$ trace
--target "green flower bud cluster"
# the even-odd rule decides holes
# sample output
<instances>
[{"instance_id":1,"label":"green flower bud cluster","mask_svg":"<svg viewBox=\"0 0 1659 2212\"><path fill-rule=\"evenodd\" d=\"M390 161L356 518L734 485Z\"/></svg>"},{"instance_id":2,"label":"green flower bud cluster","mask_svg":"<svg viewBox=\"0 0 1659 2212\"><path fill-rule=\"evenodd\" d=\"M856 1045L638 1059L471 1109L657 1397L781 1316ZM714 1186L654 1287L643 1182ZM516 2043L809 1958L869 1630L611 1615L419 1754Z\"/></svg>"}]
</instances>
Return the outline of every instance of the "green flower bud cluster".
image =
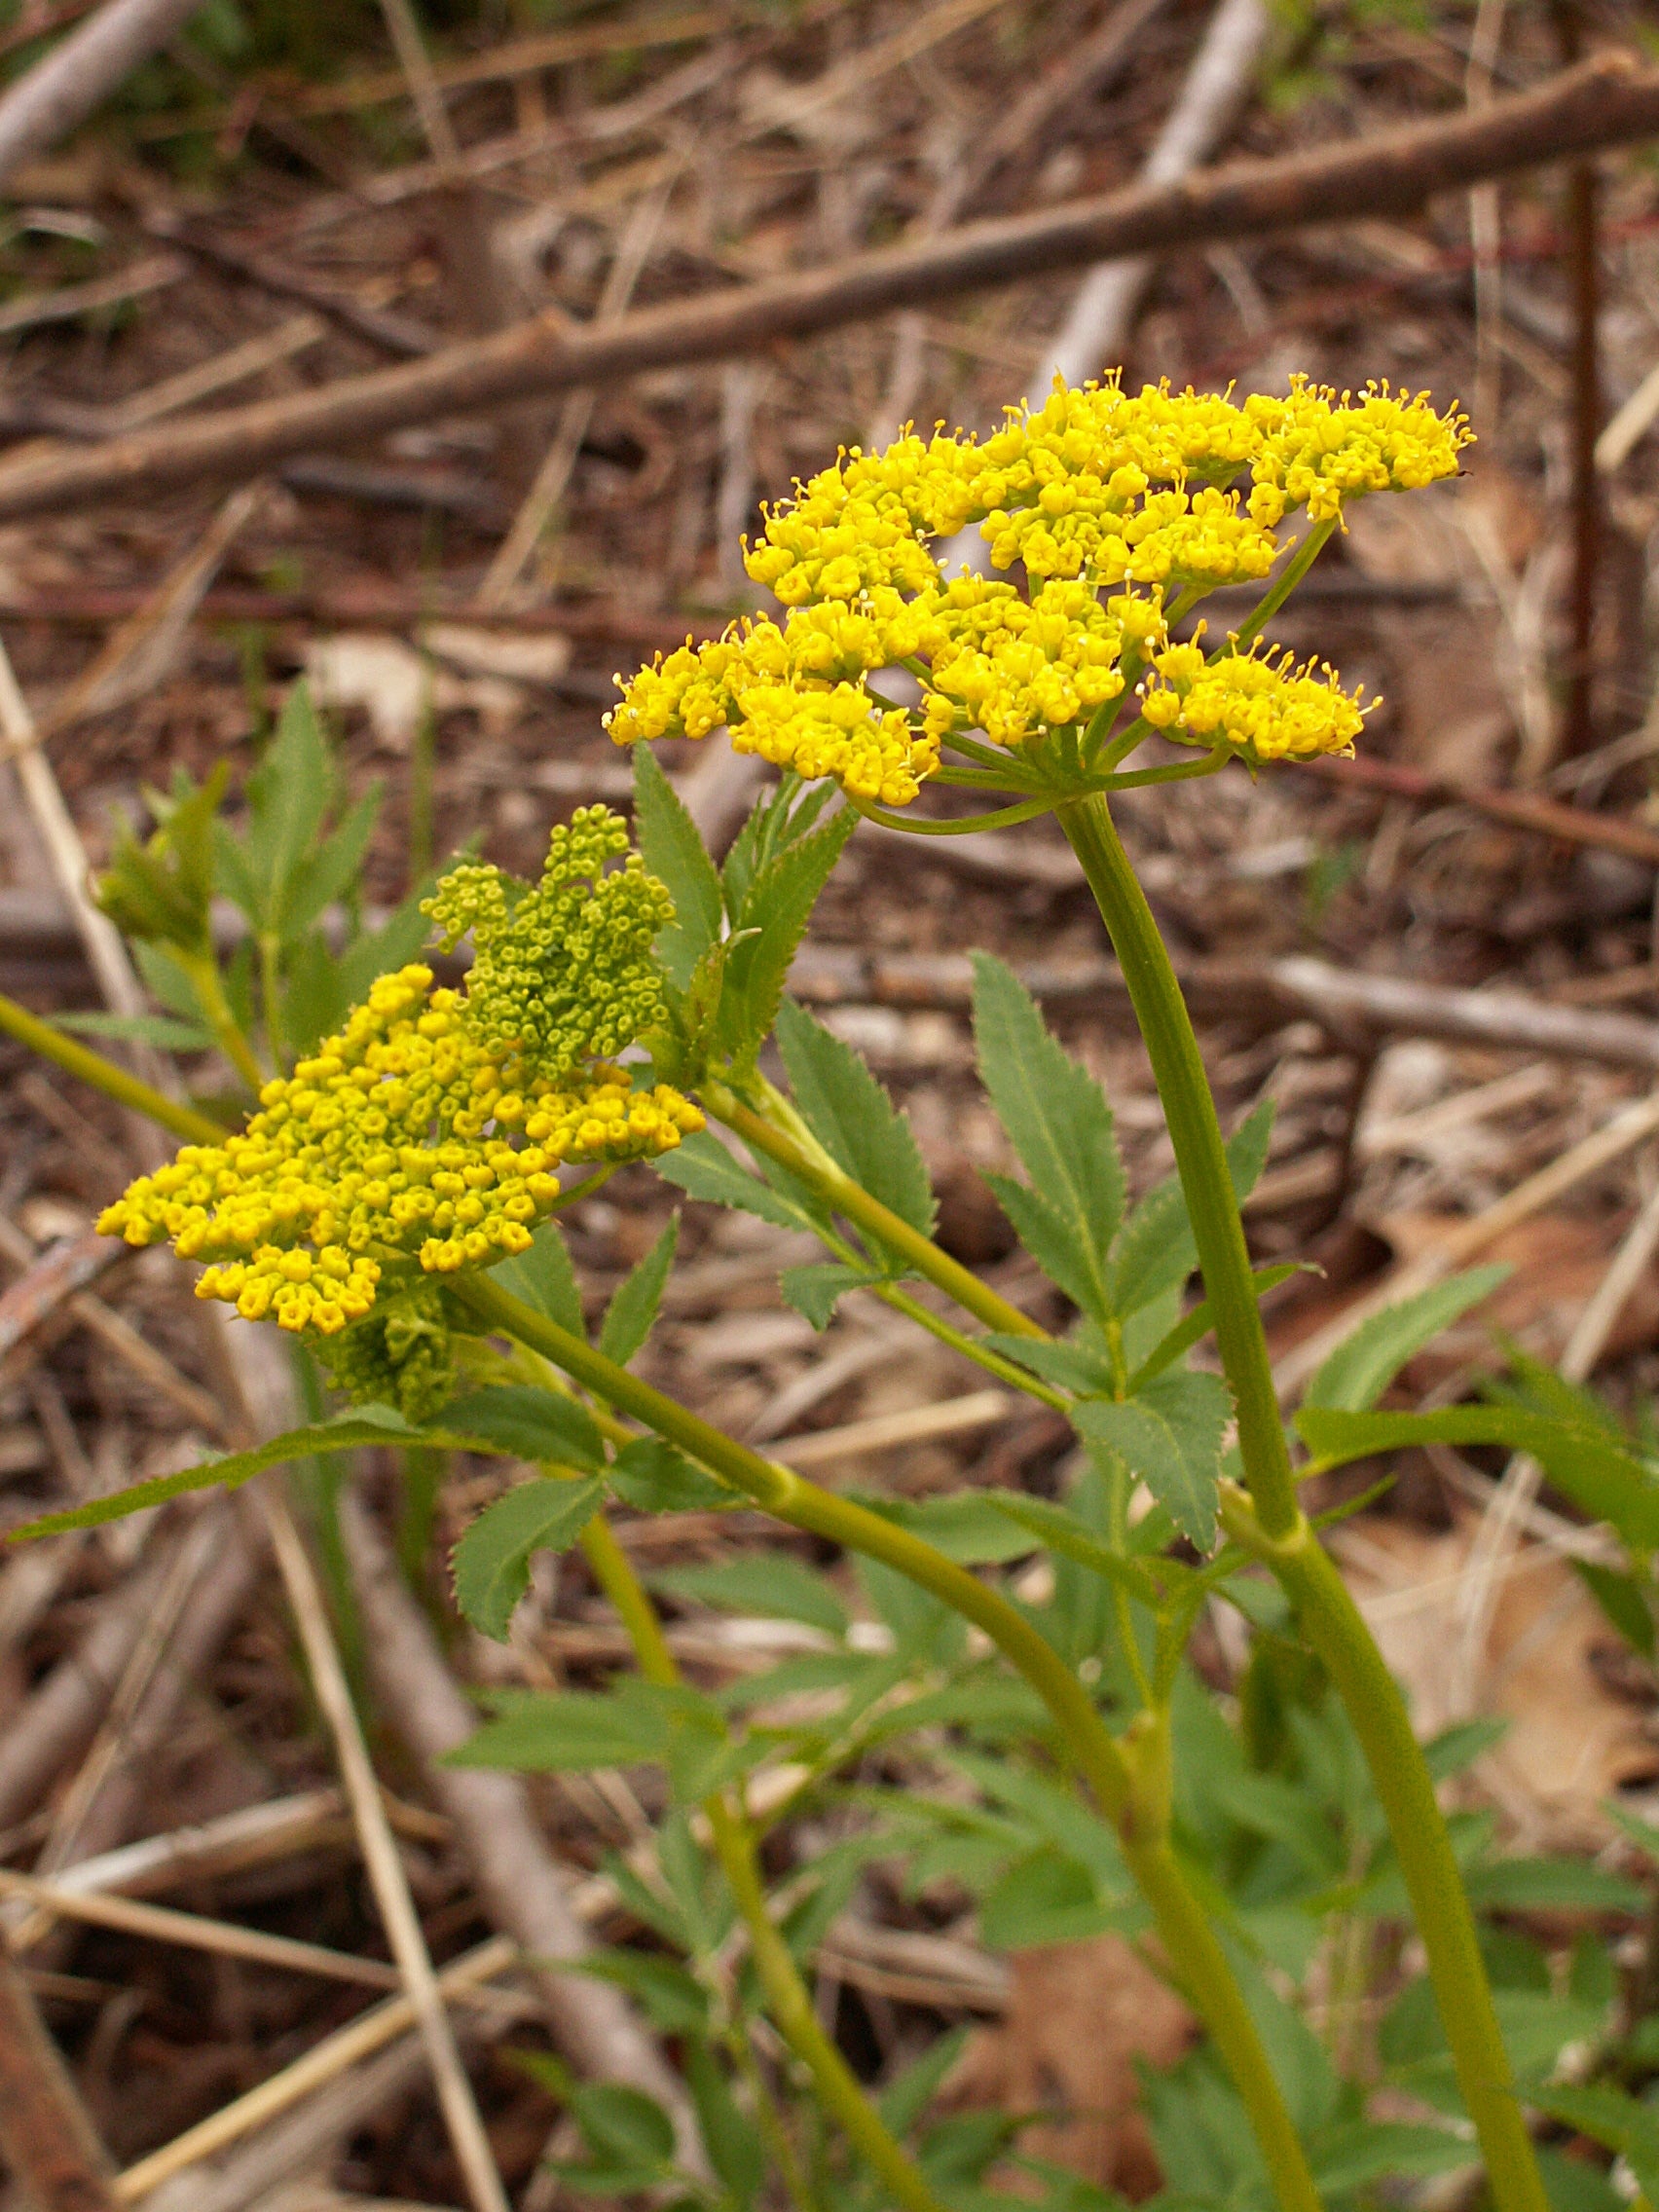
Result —
<instances>
[{"instance_id":1,"label":"green flower bud cluster","mask_svg":"<svg viewBox=\"0 0 1659 2212\"><path fill-rule=\"evenodd\" d=\"M527 889L494 866L467 864L451 870L425 904L448 951L469 931L475 950L465 997L465 1022L479 1045L490 1053L511 1051L527 1070L550 1082L562 1082L586 1060L612 1056L666 1015L660 974L652 954L653 941L674 913L669 893L628 847L628 831L621 818L603 806L578 809L570 824L553 830L541 881ZM607 872L607 862L626 852L623 867Z\"/></svg>"},{"instance_id":2,"label":"green flower bud cluster","mask_svg":"<svg viewBox=\"0 0 1659 2212\"><path fill-rule=\"evenodd\" d=\"M378 1304L368 1316L336 1335L314 1337L311 1347L334 1389L354 1404L390 1403L415 1426L429 1422L456 1390L458 1380L451 1333L439 1285L425 1281Z\"/></svg>"}]
</instances>

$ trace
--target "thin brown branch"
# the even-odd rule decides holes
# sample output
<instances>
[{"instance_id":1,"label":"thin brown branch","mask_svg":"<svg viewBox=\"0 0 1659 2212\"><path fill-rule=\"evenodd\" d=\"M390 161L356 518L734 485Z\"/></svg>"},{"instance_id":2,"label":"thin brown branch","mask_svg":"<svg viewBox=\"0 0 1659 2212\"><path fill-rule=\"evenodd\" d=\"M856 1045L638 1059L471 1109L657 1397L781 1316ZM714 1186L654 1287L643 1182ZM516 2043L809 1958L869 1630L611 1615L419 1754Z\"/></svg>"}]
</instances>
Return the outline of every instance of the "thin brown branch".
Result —
<instances>
[{"instance_id":1,"label":"thin brown branch","mask_svg":"<svg viewBox=\"0 0 1659 2212\"><path fill-rule=\"evenodd\" d=\"M935 300L1115 258L1414 209L1436 194L1521 169L1642 139L1659 132L1659 69L1642 68L1623 54L1599 56L1520 97L1305 155L1248 162L1018 217L968 225L938 238L860 256L827 268L645 311L607 326L571 330L563 316L543 315L406 364L120 440L91 451L25 458L0 475L0 519L231 472L240 477L291 453L346 445L438 415L469 412L585 385L608 385L660 366L741 357L766 346Z\"/></svg>"}]
</instances>

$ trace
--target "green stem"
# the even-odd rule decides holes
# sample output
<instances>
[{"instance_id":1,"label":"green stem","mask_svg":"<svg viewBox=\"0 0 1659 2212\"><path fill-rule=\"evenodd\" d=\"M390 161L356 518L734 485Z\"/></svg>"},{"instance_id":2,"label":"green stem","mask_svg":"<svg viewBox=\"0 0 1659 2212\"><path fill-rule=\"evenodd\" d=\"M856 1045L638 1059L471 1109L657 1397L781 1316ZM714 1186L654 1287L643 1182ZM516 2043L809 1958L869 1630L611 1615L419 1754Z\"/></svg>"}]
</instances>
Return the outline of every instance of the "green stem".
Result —
<instances>
[{"instance_id":1,"label":"green stem","mask_svg":"<svg viewBox=\"0 0 1659 2212\"><path fill-rule=\"evenodd\" d=\"M935 837L967 835L1024 823L1051 809L1051 800L1046 794L988 812L956 819L908 819L873 803L854 798L852 802L860 814L877 826L906 834Z\"/></svg>"},{"instance_id":2,"label":"green stem","mask_svg":"<svg viewBox=\"0 0 1659 2212\"><path fill-rule=\"evenodd\" d=\"M1042 1697L1075 1765L1118 1833L1126 1862L1154 1912L1159 1936L1173 1970L1210 2034L1246 2108L1283 2212L1319 2212L1320 2201L1302 2149L1241 1992L1202 1909L1185 1882L1168 1841L1169 1785L1166 1741L1150 1760L1142 1744L1122 1747L1111 1737L1086 1689L1058 1653L999 1593L917 1536L849 1499L838 1497L726 1436L482 1275L461 1275L449 1284L452 1294L487 1323L539 1353L592 1392L655 1431L785 1523L883 1563L937 1597L980 1629Z\"/></svg>"},{"instance_id":3,"label":"green stem","mask_svg":"<svg viewBox=\"0 0 1659 2212\"><path fill-rule=\"evenodd\" d=\"M175 955L191 979L207 1025L222 1052L256 1098L266 1080L226 998L218 967L211 953L190 954L175 946Z\"/></svg>"},{"instance_id":4,"label":"green stem","mask_svg":"<svg viewBox=\"0 0 1659 2212\"><path fill-rule=\"evenodd\" d=\"M787 1125L796 1119L785 1100L775 1094L767 1096L767 1114L758 1113L721 1084L707 1081L700 1088L701 1103L755 1150L777 1161L832 1207L993 1330L1037 1339L1046 1338L1046 1331L856 1183L805 1133Z\"/></svg>"},{"instance_id":5,"label":"green stem","mask_svg":"<svg viewBox=\"0 0 1659 2212\"><path fill-rule=\"evenodd\" d=\"M717 1793L704 1801L703 1810L725 1879L748 1931L751 1953L776 2025L811 2076L822 2103L906 2212L942 2212L942 2207L912 2159L889 2132L839 2051L817 2019L811 1996L769 1911L749 1822ZM598 1581L622 1621L646 1680L677 1686L682 1678L653 1605L607 1521L596 1513L580 1540Z\"/></svg>"},{"instance_id":6,"label":"green stem","mask_svg":"<svg viewBox=\"0 0 1659 2212\"><path fill-rule=\"evenodd\" d=\"M1546 2212L1547 2200L1493 2006L1473 1918L1433 1786L1399 1688L1335 1565L1307 1522L1277 1540L1266 1536L1242 1493L1227 1485L1223 1496L1223 1525L1274 1571L1347 1710L1384 1808L1468 2113L1479 2136L1493 2199L1501 2212Z\"/></svg>"},{"instance_id":7,"label":"green stem","mask_svg":"<svg viewBox=\"0 0 1659 2212\"><path fill-rule=\"evenodd\" d=\"M221 1146L226 1133L217 1124L191 1108L165 1095L107 1056L91 1050L33 1014L10 998L0 994L0 1030L125 1108L141 1114L188 1142Z\"/></svg>"},{"instance_id":8,"label":"green stem","mask_svg":"<svg viewBox=\"0 0 1659 2212\"><path fill-rule=\"evenodd\" d=\"M1210 657L1218 658L1248 645L1302 580L1337 526L1336 517L1311 526L1293 556L1243 625Z\"/></svg>"},{"instance_id":9,"label":"green stem","mask_svg":"<svg viewBox=\"0 0 1659 2212\"><path fill-rule=\"evenodd\" d=\"M1155 1074L1185 1193L1223 1366L1235 1404L1239 1450L1249 1493L1235 1493L1230 1532L1249 1531L1253 1549L1271 1566L1298 1609L1305 1633L1338 1688L1359 1738L1394 1840L1467 2109L1476 2126L1497 2212L1545 2212L1546 2200L1511 2076L1465 1893L1434 1789L1397 1686L1349 1595L1300 1510L1243 1234L1213 1100L1188 1012L1161 938L1102 799L1090 797L1059 810L1059 819L1078 854L1116 949Z\"/></svg>"},{"instance_id":10,"label":"green stem","mask_svg":"<svg viewBox=\"0 0 1659 2212\"><path fill-rule=\"evenodd\" d=\"M275 932L262 931L259 936L259 956L266 1043L274 1071L280 1076L287 1072L281 1042L280 940Z\"/></svg>"},{"instance_id":11,"label":"green stem","mask_svg":"<svg viewBox=\"0 0 1659 2212\"><path fill-rule=\"evenodd\" d=\"M1221 1358L1235 1403L1240 1452L1257 1515L1270 1535L1282 1535L1300 1522L1296 1487L1272 1377L1246 1243L1211 1092L1180 987L1151 910L1118 835L1106 801L1096 794L1058 809L1058 818L1080 859L1116 951L1152 1064L1184 1189Z\"/></svg>"}]
</instances>

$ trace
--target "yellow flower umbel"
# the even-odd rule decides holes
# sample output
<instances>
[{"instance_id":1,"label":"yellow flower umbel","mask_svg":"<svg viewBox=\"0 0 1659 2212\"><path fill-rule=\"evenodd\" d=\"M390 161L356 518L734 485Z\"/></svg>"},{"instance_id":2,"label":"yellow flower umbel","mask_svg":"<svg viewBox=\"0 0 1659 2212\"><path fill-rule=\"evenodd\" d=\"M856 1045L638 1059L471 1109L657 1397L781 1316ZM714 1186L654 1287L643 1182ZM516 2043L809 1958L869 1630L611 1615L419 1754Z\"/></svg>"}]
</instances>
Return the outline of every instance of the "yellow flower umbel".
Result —
<instances>
[{"instance_id":1,"label":"yellow flower umbel","mask_svg":"<svg viewBox=\"0 0 1659 2212\"><path fill-rule=\"evenodd\" d=\"M1284 551L1281 526L1300 511L1310 529L1340 520L1345 501L1369 492L1412 489L1455 473L1469 433L1462 416L1380 386L1342 395L1295 378L1288 397L1227 398L1151 386L1131 396L1114 382L1071 391L1059 383L1040 409L1018 408L991 437L906 434L879 455L851 449L765 517L762 542L747 551L747 571L784 603L784 620L746 620L710 645L687 645L625 681L607 726L619 745L729 728L733 745L808 778L834 777L858 803L903 806L953 748L983 764L985 740L1035 771L1055 738L1100 748L1123 725L1268 760L1348 748L1362 710L1331 678L1266 653L1222 654L1201 679L1169 644L1166 618L1222 585L1265 580ZM1023 568L1025 586L943 573L933 545L977 521L996 571ZM920 701L903 706L869 680L901 668L921 683Z\"/></svg>"},{"instance_id":2,"label":"yellow flower umbel","mask_svg":"<svg viewBox=\"0 0 1659 2212\"><path fill-rule=\"evenodd\" d=\"M618 818L592 808L555 834L542 885L513 889L496 870L467 866L445 880L431 905L452 937L472 924L480 937L474 983L465 994L435 987L431 969L416 964L380 978L343 1027L289 1076L266 1084L248 1127L216 1146L186 1146L171 1164L136 1181L100 1218L99 1230L140 1246L168 1239L181 1257L208 1261L196 1292L293 1331L332 1338L369 1315L384 1277L439 1277L521 1252L560 1199L559 1165L657 1157L705 1124L699 1109L666 1084L636 1089L629 1072L606 1056L626 1047L662 1008L649 941L673 912L665 891L637 862L608 876L604 863L627 841Z\"/></svg>"}]
</instances>

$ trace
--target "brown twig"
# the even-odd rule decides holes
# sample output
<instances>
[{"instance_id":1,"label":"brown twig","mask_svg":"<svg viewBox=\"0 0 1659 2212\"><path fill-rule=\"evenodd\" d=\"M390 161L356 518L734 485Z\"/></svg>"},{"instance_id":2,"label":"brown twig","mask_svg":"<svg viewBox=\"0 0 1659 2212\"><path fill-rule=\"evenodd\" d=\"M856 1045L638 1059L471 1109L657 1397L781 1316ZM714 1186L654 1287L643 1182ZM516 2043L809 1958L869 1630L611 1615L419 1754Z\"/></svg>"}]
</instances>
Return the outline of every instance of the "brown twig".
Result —
<instances>
[{"instance_id":1,"label":"brown twig","mask_svg":"<svg viewBox=\"0 0 1659 2212\"><path fill-rule=\"evenodd\" d=\"M326 283L272 254L250 250L191 225L175 214L164 213L149 218L146 226L153 236L174 244L209 266L274 296L306 306L385 351L401 358L423 357L436 350L442 342L431 327L402 313L369 305L349 292Z\"/></svg>"},{"instance_id":2,"label":"brown twig","mask_svg":"<svg viewBox=\"0 0 1659 2212\"><path fill-rule=\"evenodd\" d=\"M1403 798L1423 801L1453 800L1509 826L1569 844L1620 853L1648 866L1659 867L1659 833L1637 822L1566 803L1531 793L1518 793L1451 776L1441 776L1398 763L1360 757L1345 760L1326 758L1302 762L1301 766L1338 788L1357 786Z\"/></svg>"},{"instance_id":3,"label":"brown twig","mask_svg":"<svg viewBox=\"0 0 1659 2212\"><path fill-rule=\"evenodd\" d=\"M1599 177L1593 161L1574 162L1567 177L1565 218L1572 319L1569 438L1572 551L1565 717L1563 730L1564 749L1569 756L1583 754L1593 747L1594 629L1601 533L1601 488L1595 460L1603 410L1599 347ZM1569 66L1579 61L1583 47L1582 22L1577 0L1553 0L1564 59Z\"/></svg>"},{"instance_id":4,"label":"brown twig","mask_svg":"<svg viewBox=\"0 0 1659 2212\"><path fill-rule=\"evenodd\" d=\"M239 475L315 446L339 447L441 414L473 412L539 394L614 382L658 367L745 356L762 347L929 301L1114 258L1415 208L1430 196L1489 177L1646 137L1659 130L1659 69L1643 69L1622 54L1599 56L1520 97L1309 154L1246 163L1018 217L968 225L938 239L877 251L832 266L631 314L608 326L571 329L563 316L542 315L428 357L276 400L214 413L86 452L22 459L0 474L0 519L233 471Z\"/></svg>"}]
</instances>

